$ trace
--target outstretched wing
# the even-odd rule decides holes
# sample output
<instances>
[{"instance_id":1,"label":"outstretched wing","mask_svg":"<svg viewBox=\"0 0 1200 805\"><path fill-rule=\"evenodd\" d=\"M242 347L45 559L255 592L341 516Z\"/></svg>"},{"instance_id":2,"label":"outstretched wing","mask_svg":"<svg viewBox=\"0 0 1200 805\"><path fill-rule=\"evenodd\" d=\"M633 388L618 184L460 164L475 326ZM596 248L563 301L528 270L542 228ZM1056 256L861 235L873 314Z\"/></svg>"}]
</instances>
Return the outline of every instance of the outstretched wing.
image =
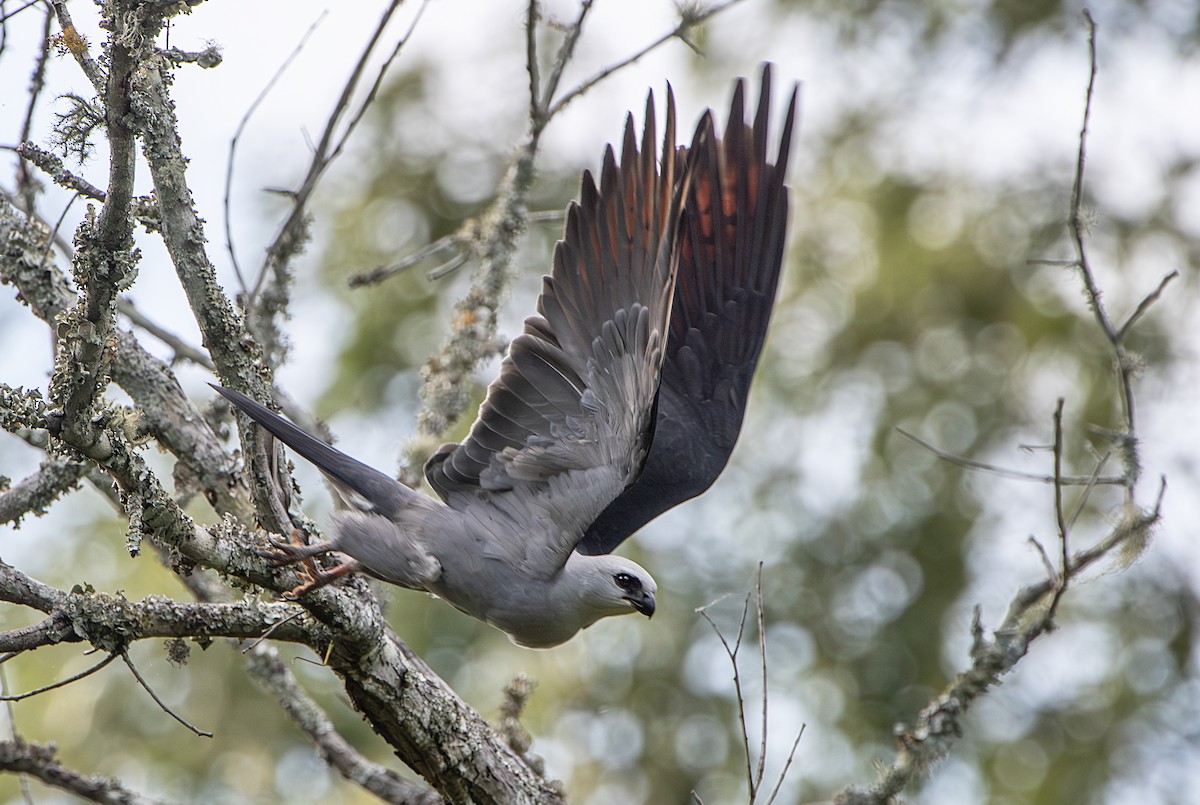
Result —
<instances>
[{"instance_id":1,"label":"outstretched wing","mask_svg":"<svg viewBox=\"0 0 1200 805\"><path fill-rule=\"evenodd\" d=\"M513 340L466 441L440 447L425 466L427 480L449 506L479 521L494 536L490 544L478 546L537 576L555 573L576 546L585 528L638 475L649 447L675 278L672 250L683 183L675 176L673 99L668 92L667 117L661 164L656 158L653 95L648 99L644 132L639 151L631 117L627 120L619 165L610 147L605 153L599 189L589 172L584 175L579 203L568 207L564 238L556 246L551 276L545 277L537 315L526 320L523 333Z\"/></svg>"},{"instance_id":2,"label":"outstretched wing","mask_svg":"<svg viewBox=\"0 0 1200 805\"><path fill-rule=\"evenodd\" d=\"M783 183L796 111L797 91L793 89L775 162L768 157L768 115L771 91L771 65L764 65L758 108L752 126L744 123L744 81L737 81L724 137L718 140L712 132L710 118L700 123L710 129L687 156L690 179L675 245L679 263L652 445L640 476L590 524L578 550L594 554L611 552L631 534L663 512L705 491L724 469L739 433L751 381L765 339L782 263L788 211L788 192Z\"/></svg>"}]
</instances>

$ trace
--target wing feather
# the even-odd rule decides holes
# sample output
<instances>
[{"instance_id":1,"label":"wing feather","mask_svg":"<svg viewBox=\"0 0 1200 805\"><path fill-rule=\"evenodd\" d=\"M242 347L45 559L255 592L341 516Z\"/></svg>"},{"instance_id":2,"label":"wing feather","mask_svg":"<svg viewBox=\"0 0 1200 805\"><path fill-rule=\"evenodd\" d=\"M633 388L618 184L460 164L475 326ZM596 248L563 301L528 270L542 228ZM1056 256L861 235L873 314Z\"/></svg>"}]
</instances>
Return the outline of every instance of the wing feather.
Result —
<instances>
[{"instance_id":1,"label":"wing feather","mask_svg":"<svg viewBox=\"0 0 1200 805\"><path fill-rule=\"evenodd\" d=\"M653 96L648 99L640 148L632 118L627 119L618 160L612 148L606 148L597 183L590 172L583 176L579 202L568 207L563 240L556 245L550 277L545 277L535 316L526 321L523 333L513 340L467 438L459 445L443 445L425 466L428 481L449 506L468 513L492 529L498 543L490 547L534 573L551 574L559 568L581 538L584 528L637 476L649 447L675 280L674 240L686 182L676 178L673 98L668 94L666 128L659 164Z\"/></svg>"},{"instance_id":2,"label":"wing feather","mask_svg":"<svg viewBox=\"0 0 1200 805\"><path fill-rule=\"evenodd\" d=\"M709 112L700 120L692 147L677 153L677 161L685 161L689 184L674 245L679 263L657 404L653 440L640 475L590 525L578 549L587 553L608 553L652 518L707 489L725 467L740 430L751 381L764 342L780 274L785 243L788 203L784 181L796 113L797 91L792 92L775 161L769 155L771 69L765 65L753 125L745 124L745 82L735 84L726 129L718 140Z\"/></svg>"}]
</instances>

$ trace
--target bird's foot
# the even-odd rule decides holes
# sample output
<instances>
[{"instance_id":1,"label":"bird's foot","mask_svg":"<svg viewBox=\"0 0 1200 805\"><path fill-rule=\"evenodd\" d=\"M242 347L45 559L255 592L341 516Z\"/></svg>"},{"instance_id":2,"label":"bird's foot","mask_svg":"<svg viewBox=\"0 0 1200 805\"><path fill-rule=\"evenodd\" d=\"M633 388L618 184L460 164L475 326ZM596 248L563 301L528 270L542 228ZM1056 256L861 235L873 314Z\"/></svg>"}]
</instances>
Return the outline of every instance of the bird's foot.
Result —
<instances>
[{"instance_id":1,"label":"bird's foot","mask_svg":"<svg viewBox=\"0 0 1200 805\"><path fill-rule=\"evenodd\" d=\"M282 594L282 598L286 600L296 600L314 590L324 586L358 569L358 561L350 560L327 570L318 569L311 563L305 563L310 577L309 580Z\"/></svg>"},{"instance_id":2,"label":"bird's foot","mask_svg":"<svg viewBox=\"0 0 1200 805\"><path fill-rule=\"evenodd\" d=\"M299 531L292 530L293 541L287 542L271 539L268 547L255 548L254 553L258 556L269 561L274 566L281 567L308 560L317 555L332 550L333 546L331 542L325 541L312 544L303 544L298 541Z\"/></svg>"},{"instance_id":3,"label":"bird's foot","mask_svg":"<svg viewBox=\"0 0 1200 805\"><path fill-rule=\"evenodd\" d=\"M333 543L326 541L310 544L301 544L299 530L293 529L291 533L292 540L287 542L275 539L269 541L269 547L254 548L254 553L278 568L302 563L309 580L282 594L286 600L296 600L304 595L337 579L356 568L358 563L352 561L338 565L329 570L320 569L313 560L315 556L333 550Z\"/></svg>"}]
</instances>

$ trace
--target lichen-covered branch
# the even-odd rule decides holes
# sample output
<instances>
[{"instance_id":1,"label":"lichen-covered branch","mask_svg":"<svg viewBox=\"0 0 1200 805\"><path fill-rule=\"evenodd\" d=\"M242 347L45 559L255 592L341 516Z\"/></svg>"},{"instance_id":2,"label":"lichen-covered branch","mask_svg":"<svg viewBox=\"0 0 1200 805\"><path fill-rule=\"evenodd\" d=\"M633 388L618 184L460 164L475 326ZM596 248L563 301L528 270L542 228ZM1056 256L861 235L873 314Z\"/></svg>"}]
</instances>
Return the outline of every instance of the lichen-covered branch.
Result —
<instances>
[{"instance_id":1,"label":"lichen-covered branch","mask_svg":"<svg viewBox=\"0 0 1200 805\"><path fill-rule=\"evenodd\" d=\"M32 776L44 783L67 792L88 801L110 805L159 805L161 801L143 797L132 792L116 781L100 777L84 775L64 767L55 759L56 747L25 743L19 739L7 741L0 741L0 770Z\"/></svg>"},{"instance_id":2,"label":"lichen-covered branch","mask_svg":"<svg viewBox=\"0 0 1200 805\"><path fill-rule=\"evenodd\" d=\"M31 645L27 630L0 632L0 651L21 651L62 642L86 641L95 647L110 652L119 651L133 641L151 638L179 637L190 638L257 638L271 628L273 639L318 645L329 640L325 630L309 616L296 617L299 607L287 602L265 602L253 599L229 603L183 603L156 595L136 602L103 593L64 592L39 582L0 561L0 601L29 607L49 615L36 632L41 642Z\"/></svg>"},{"instance_id":3,"label":"lichen-covered branch","mask_svg":"<svg viewBox=\"0 0 1200 805\"><path fill-rule=\"evenodd\" d=\"M182 462L185 474L212 504L217 513L245 517L253 512L248 489L241 483L236 464L203 417L183 392L169 366L145 350L132 334L120 328L114 328L115 346L109 371L114 381L132 397L143 415L141 426ZM47 233L0 197L0 281L17 287L22 299L38 317L53 327L58 316L71 308L77 298L66 275L56 267L46 241Z\"/></svg>"},{"instance_id":4,"label":"lichen-covered branch","mask_svg":"<svg viewBox=\"0 0 1200 805\"><path fill-rule=\"evenodd\" d=\"M433 805L442 802L441 798L391 770L367 760L340 735L321 708L300 686L294 675L271 645L259 644L250 653L248 661L250 670L256 681L273 696L295 724L310 740L326 762L340 774L386 802L410 805Z\"/></svg>"},{"instance_id":5,"label":"lichen-covered branch","mask_svg":"<svg viewBox=\"0 0 1200 805\"><path fill-rule=\"evenodd\" d=\"M36 471L0 494L0 524L19 524L21 519L28 514L39 515L45 512L48 506L64 494L75 488L89 467L86 463L74 462L55 457L47 457Z\"/></svg>"}]
</instances>

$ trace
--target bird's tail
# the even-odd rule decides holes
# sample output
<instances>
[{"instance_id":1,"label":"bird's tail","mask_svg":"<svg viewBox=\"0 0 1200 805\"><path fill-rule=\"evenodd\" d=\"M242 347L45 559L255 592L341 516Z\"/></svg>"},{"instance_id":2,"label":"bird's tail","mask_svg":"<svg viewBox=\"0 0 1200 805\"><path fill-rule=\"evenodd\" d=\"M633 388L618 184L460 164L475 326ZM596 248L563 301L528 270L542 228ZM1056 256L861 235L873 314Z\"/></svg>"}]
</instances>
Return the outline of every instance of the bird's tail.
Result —
<instances>
[{"instance_id":1,"label":"bird's tail","mask_svg":"<svg viewBox=\"0 0 1200 805\"><path fill-rule=\"evenodd\" d=\"M209 384L237 408L297 453L312 463L329 479L343 499L356 508L374 511L385 516L396 515L417 493L385 474L349 456L314 437L246 395L214 384Z\"/></svg>"}]
</instances>

